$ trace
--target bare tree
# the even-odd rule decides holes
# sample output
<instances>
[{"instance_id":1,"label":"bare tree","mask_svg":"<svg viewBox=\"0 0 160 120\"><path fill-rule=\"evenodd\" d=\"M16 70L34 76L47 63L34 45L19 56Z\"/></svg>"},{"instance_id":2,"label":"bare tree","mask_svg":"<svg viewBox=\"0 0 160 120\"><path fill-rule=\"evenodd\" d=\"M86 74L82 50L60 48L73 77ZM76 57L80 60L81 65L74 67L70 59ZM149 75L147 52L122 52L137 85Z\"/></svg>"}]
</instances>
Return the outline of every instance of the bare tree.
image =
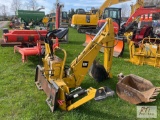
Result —
<instances>
[{"instance_id":1,"label":"bare tree","mask_svg":"<svg viewBox=\"0 0 160 120\"><path fill-rule=\"evenodd\" d=\"M160 0L145 0L144 2L145 6L150 6L155 5L156 6L160 6Z\"/></svg>"},{"instance_id":2,"label":"bare tree","mask_svg":"<svg viewBox=\"0 0 160 120\"><path fill-rule=\"evenodd\" d=\"M50 13L55 13L56 12L56 8L58 3L60 4L61 1L60 0L56 0L55 4L54 2L53 4L52 11L51 9Z\"/></svg>"},{"instance_id":3,"label":"bare tree","mask_svg":"<svg viewBox=\"0 0 160 120\"><path fill-rule=\"evenodd\" d=\"M21 0L13 0L11 4L11 10L13 10L15 12L20 9L20 8L22 4L21 5Z\"/></svg>"},{"instance_id":4,"label":"bare tree","mask_svg":"<svg viewBox=\"0 0 160 120\"><path fill-rule=\"evenodd\" d=\"M122 17L126 17L130 16L130 6L128 4L124 3L121 5L122 10L121 8L121 15Z\"/></svg>"},{"instance_id":5,"label":"bare tree","mask_svg":"<svg viewBox=\"0 0 160 120\"><path fill-rule=\"evenodd\" d=\"M30 6L28 1L27 1L23 3L23 8L26 10L30 10Z\"/></svg>"},{"instance_id":6,"label":"bare tree","mask_svg":"<svg viewBox=\"0 0 160 120\"><path fill-rule=\"evenodd\" d=\"M7 6L3 5L0 6L1 12L2 17L3 15L3 19L6 19L7 15Z\"/></svg>"},{"instance_id":7,"label":"bare tree","mask_svg":"<svg viewBox=\"0 0 160 120\"><path fill-rule=\"evenodd\" d=\"M29 7L33 10L37 10L38 6L38 4L36 0L30 0L29 3Z\"/></svg>"}]
</instances>

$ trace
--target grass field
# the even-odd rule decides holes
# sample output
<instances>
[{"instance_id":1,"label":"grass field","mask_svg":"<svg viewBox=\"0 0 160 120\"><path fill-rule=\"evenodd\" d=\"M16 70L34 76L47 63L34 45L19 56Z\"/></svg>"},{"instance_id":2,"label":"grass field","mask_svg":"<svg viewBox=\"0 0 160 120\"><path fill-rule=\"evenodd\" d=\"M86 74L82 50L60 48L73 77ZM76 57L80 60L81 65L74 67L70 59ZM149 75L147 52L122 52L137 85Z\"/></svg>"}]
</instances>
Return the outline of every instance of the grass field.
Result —
<instances>
[{"instance_id":1,"label":"grass field","mask_svg":"<svg viewBox=\"0 0 160 120\"><path fill-rule=\"evenodd\" d=\"M21 55L19 53L13 54L13 47L0 47L0 120L137 120L137 110L136 105L129 104L129 103L120 99L116 94L112 97L108 97L108 98L102 101L98 102L92 100L85 104L73 110L68 112L57 109L54 113L50 112L49 108L45 102L46 96L44 92L37 89L34 82L35 72L36 65L40 63L41 59L37 56L30 56L27 63L22 63L21 59ZM125 61L123 60L129 58L128 44L126 44L124 54L122 58L113 58L113 62L112 69L113 78L112 78L101 83L97 83L87 74L82 84L82 88L86 88L91 87L98 88L102 86L107 86L116 91L117 76L121 71L124 75L133 74L138 75L149 80L156 86L160 86L160 75L159 68L155 68L151 66L146 65L142 66L138 66ZM67 52L67 60L66 64L70 64L73 59L82 51L84 47L82 45L85 40L85 34L78 34L75 29L69 28L69 44L60 44L60 47L65 49ZM157 106L157 115L158 113L157 119L160 119L160 94L156 101L151 103L143 104L139 105ZM103 53L99 53L98 57L103 61Z\"/></svg>"}]
</instances>

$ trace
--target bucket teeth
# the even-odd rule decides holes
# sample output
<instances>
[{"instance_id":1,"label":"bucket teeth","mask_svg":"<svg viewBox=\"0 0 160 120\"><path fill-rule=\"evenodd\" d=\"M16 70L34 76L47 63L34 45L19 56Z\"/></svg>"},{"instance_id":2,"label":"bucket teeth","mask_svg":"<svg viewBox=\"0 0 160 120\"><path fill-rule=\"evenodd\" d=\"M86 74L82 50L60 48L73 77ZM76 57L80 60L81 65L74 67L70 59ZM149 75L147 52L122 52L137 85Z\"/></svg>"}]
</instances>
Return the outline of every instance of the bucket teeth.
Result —
<instances>
[{"instance_id":1,"label":"bucket teeth","mask_svg":"<svg viewBox=\"0 0 160 120\"><path fill-rule=\"evenodd\" d=\"M158 95L160 93L158 92L154 92L153 95Z\"/></svg>"},{"instance_id":2,"label":"bucket teeth","mask_svg":"<svg viewBox=\"0 0 160 120\"><path fill-rule=\"evenodd\" d=\"M155 99L149 99L149 102L153 102L157 100Z\"/></svg>"},{"instance_id":3,"label":"bucket teeth","mask_svg":"<svg viewBox=\"0 0 160 120\"><path fill-rule=\"evenodd\" d=\"M160 88L156 88L155 90L156 92L160 92Z\"/></svg>"},{"instance_id":4,"label":"bucket teeth","mask_svg":"<svg viewBox=\"0 0 160 120\"><path fill-rule=\"evenodd\" d=\"M158 95L153 95L149 98L153 98L157 96Z\"/></svg>"},{"instance_id":5,"label":"bucket teeth","mask_svg":"<svg viewBox=\"0 0 160 120\"><path fill-rule=\"evenodd\" d=\"M156 87L156 89L160 89L160 87Z\"/></svg>"}]
</instances>

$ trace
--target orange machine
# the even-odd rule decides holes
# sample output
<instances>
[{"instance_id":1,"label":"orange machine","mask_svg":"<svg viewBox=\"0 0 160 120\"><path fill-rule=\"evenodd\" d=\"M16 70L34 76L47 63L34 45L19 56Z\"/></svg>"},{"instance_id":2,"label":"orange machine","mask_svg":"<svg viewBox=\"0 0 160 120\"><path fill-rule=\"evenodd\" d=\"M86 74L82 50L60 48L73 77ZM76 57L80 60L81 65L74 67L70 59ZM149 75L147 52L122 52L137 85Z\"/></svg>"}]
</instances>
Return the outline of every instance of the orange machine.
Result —
<instances>
[{"instance_id":1,"label":"orange machine","mask_svg":"<svg viewBox=\"0 0 160 120\"><path fill-rule=\"evenodd\" d=\"M119 57L123 54L124 46L124 41L122 36L121 39L118 35L119 29L121 18L121 8L106 8L103 13L102 18L104 19L99 20L98 23L97 27L97 31L94 31L94 33L86 33L86 40L84 44L83 44L84 46L90 42L95 35L96 32L102 27L105 22L105 18L112 18L114 22L113 23L115 35L117 36L117 39L115 39L114 47L114 51L113 56L118 57ZM102 47L100 51L102 52L104 51L104 47Z\"/></svg>"}]
</instances>

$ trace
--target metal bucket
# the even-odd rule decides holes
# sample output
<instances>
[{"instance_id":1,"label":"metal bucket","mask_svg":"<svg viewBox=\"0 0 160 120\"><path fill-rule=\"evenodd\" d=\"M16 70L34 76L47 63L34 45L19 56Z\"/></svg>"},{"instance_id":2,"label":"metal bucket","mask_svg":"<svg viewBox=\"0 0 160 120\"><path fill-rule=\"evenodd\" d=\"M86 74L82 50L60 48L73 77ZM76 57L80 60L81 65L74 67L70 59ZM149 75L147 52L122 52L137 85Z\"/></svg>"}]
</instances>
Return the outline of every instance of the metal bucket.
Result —
<instances>
[{"instance_id":1,"label":"metal bucket","mask_svg":"<svg viewBox=\"0 0 160 120\"><path fill-rule=\"evenodd\" d=\"M127 76L123 76L123 74L119 74L118 77L119 78L119 82L118 82L116 87L116 91L119 97L124 100L130 102L128 103L137 104L144 102L144 103L151 102L155 101L157 99L152 99L155 97L159 94L160 90L160 88L159 87L155 87L151 82L141 77L131 74Z\"/></svg>"}]
</instances>

